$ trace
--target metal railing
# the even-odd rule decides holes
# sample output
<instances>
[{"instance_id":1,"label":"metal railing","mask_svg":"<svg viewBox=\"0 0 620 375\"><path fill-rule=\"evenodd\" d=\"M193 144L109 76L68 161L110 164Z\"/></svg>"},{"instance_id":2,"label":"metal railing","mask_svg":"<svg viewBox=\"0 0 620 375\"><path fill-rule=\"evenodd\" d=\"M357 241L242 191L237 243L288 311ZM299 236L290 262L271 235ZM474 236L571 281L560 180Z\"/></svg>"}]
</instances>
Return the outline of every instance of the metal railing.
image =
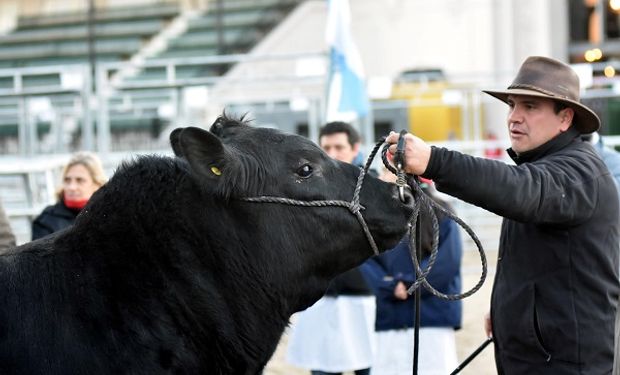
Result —
<instances>
[{"instance_id":1,"label":"metal railing","mask_svg":"<svg viewBox=\"0 0 620 375\"><path fill-rule=\"evenodd\" d=\"M91 112L88 107L92 99L90 92L91 81L88 66L81 64L74 65L62 66L32 67L12 69L0 69L0 81L9 82L0 88L0 103L3 107L0 113L4 119L2 126L11 126L11 119L15 120L17 127L19 150L19 155L34 155L39 153L38 145L39 141L38 126L43 116L47 119L52 129L57 132L56 136L62 139L62 122L63 116L73 116L81 125L82 142L81 147L85 149L93 149L93 130ZM26 83L38 77L55 77L58 83L35 85ZM61 97L70 98L71 106L54 106L51 101ZM54 152L62 152L57 147Z\"/></svg>"}]
</instances>

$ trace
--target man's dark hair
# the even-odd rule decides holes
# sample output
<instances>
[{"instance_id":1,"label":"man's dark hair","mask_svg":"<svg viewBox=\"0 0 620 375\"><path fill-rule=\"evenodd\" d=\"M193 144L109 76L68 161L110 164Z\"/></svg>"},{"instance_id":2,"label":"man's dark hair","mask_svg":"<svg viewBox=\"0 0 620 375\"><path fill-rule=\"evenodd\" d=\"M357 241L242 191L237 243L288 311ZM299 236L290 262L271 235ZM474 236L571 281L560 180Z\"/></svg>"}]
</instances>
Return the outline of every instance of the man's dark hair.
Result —
<instances>
[{"instance_id":1,"label":"man's dark hair","mask_svg":"<svg viewBox=\"0 0 620 375\"><path fill-rule=\"evenodd\" d=\"M349 124L344 122L338 121L333 121L335 122L330 122L320 129L319 135L319 139L325 135L330 135L338 133L346 133L348 140L349 144L353 147L356 143L360 142L360 136L356 129Z\"/></svg>"},{"instance_id":2,"label":"man's dark hair","mask_svg":"<svg viewBox=\"0 0 620 375\"><path fill-rule=\"evenodd\" d=\"M560 113L559 112L566 108L571 108L570 106L565 103L560 101L554 100L554 112L556 115ZM573 119L572 123L573 127L577 126L576 123L576 119L574 116ZM583 140L583 135L582 138Z\"/></svg>"},{"instance_id":3,"label":"man's dark hair","mask_svg":"<svg viewBox=\"0 0 620 375\"><path fill-rule=\"evenodd\" d=\"M554 103L554 110L555 114L557 114L564 109L569 107L568 105L562 102L555 100Z\"/></svg>"}]
</instances>

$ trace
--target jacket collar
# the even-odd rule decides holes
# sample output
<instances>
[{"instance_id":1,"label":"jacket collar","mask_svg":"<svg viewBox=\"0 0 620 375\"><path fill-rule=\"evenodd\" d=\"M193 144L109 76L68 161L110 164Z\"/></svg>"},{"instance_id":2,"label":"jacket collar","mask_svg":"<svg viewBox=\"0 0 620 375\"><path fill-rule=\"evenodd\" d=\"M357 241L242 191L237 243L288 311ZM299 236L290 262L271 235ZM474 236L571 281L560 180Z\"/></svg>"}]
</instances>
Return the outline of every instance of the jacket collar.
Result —
<instances>
[{"instance_id":1,"label":"jacket collar","mask_svg":"<svg viewBox=\"0 0 620 375\"><path fill-rule=\"evenodd\" d=\"M67 207L62 200L59 200L56 204L52 206L52 210L53 214L59 217L70 218L75 218L80 211L78 210L73 210Z\"/></svg>"},{"instance_id":2,"label":"jacket collar","mask_svg":"<svg viewBox=\"0 0 620 375\"><path fill-rule=\"evenodd\" d=\"M527 162L532 162L538 160L546 155L551 154L565 147L581 134L579 132L575 127L571 126L568 130L560 134L547 142L536 148L517 155L511 148L507 149L508 154L517 165Z\"/></svg>"}]
</instances>

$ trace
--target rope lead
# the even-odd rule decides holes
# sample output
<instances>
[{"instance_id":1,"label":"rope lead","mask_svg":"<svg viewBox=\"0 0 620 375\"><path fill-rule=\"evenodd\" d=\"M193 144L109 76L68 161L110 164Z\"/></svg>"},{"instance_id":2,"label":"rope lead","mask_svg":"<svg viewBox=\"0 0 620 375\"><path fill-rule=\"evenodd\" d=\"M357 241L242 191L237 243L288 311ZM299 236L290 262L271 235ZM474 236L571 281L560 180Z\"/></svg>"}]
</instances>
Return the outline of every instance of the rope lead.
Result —
<instances>
[{"instance_id":1,"label":"rope lead","mask_svg":"<svg viewBox=\"0 0 620 375\"><path fill-rule=\"evenodd\" d=\"M477 236L470 227L457 216L431 199L423 192L418 183L418 177L414 175L406 174L407 185L414 191L414 210L409 228L415 228L418 219L420 215L420 210L424 209L430 213L433 231L432 246L428 264L426 268L422 270L415 252L417 237L409 235L410 243L409 250L416 273L416 280L408 290L408 294L413 294L420 286L424 286L429 292L438 297L445 300L456 300L463 299L470 296L476 292L482 287L487 275L487 263L486 256L481 243ZM466 231L476 245L481 258L482 269L481 276L477 284L471 289L464 293L448 295L440 292L430 285L426 279L432 268L437 258L439 238L439 227L438 220L433 207L434 207L453 220ZM399 170L394 168L387 160L387 155L389 144L385 144L381 152L383 165L394 174L398 176ZM393 156L396 162L399 146L404 140L405 131L402 131L397 147L397 153ZM403 154L398 156L404 160L404 146L403 149ZM385 142L384 137L380 142Z\"/></svg>"},{"instance_id":2,"label":"rope lead","mask_svg":"<svg viewBox=\"0 0 620 375\"><path fill-rule=\"evenodd\" d=\"M416 280L408 290L408 294L412 294L422 286L435 296L447 300L456 300L468 297L476 292L482 287L487 275L487 260L481 242L471 228L453 213L445 209L428 197L421 189L417 181L417 176L405 174L403 169L404 159L404 136L406 132L402 131L399 140L395 157L398 169L394 168L387 160L387 152L389 145L385 143L385 136L375 145L359 175L351 203L340 200L323 200L305 201L273 196L248 197L240 199L248 202L277 203L309 207L317 207L336 206L348 208L351 213L356 216L375 255L380 254L379 250L361 213L364 207L359 204L360 193L364 179L379 149L383 145L381 153L383 163L387 169L397 176L397 183L399 187L399 197L404 202L404 187L412 188L414 195L414 206L408 232L410 239L409 251L415 268ZM439 236L439 227L438 220L433 207L452 219L467 232L476 245L479 252L482 266L481 276L477 284L471 289L465 293L448 295L437 291L426 279L437 259ZM421 208L431 213L433 233L432 248L427 267L422 270L415 252L417 239L411 235L411 228L415 228Z\"/></svg>"}]
</instances>

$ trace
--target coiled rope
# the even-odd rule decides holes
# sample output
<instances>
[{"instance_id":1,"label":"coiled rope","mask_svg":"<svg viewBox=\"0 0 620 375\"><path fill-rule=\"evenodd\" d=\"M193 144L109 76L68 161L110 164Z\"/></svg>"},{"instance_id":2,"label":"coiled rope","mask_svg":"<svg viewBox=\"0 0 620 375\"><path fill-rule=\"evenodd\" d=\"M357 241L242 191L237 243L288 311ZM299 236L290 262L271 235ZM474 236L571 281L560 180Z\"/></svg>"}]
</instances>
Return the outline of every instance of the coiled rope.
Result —
<instances>
[{"instance_id":1,"label":"coiled rope","mask_svg":"<svg viewBox=\"0 0 620 375\"><path fill-rule=\"evenodd\" d=\"M416 274L416 281L412 284L408 290L409 294L413 294L420 286L424 286L429 292L438 297L445 300L457 300L467 298L476 292L482 287L487 275L487 259L480 240L470 227L456 215L443 207L427 196L420 187L417 180L417 176L405 174L402 168L395 168L387 161L387 152L390 145L386 143L382 150L382 160L387 169L397 176L397 185L401 185L405 180L408 187L414 189L414 211L412 215L410 228L415 228L417 221L420 216L421 209L424 209L430 213L433 234L432 243L432 247L427 267L422 271L418 258L415 253L417 243L420 239L410 235L410 243L409 250L414 266ZM437 258L439 241L439 226L437 216L433 207L438 210L461 226L475 243L479 252L482 266L481 276L477 284L467 292L456 294L445 294L435 289L426 279L432 268ZM401 140L403 136L401 133Z\"/></svg>"},{"instance_id":2,"label":"coiled rope","mask_svg":"<svg viewBox=\"0 0 620 375\"><path fill-rule=\"evenodd\" d=\"M281 197L265 196L240 198L244 201L259 203L276 203L309 207L321 207L332 206L345 207L358 219L375 255L379 255L380 252L361 213L365 208L359 203L359 198L364 179L380 147L384 146L381 153L383 163L387 169L397 176L397 184L401 190L405 184L414 191L414 203L413 212L410 222L408 233L410 240L409 251L416 271L416 280L407 291L411 295L422 286L439 298L446 300L459 300L470 296L481 288L487 276L487 260L481 242L471 228L457 216L432 200L421 189L417 181L417 176L405 174L402 168L395 169L387 160L387 152L390 145L385 143L384 136L374 147L360 172L351 202L340 200L321 200L305 201ZM438 220L433 207L452 219L467 232L476 245L480 256L482 267L481 276L477 284L465 293L453 294L448 295L438 291L426 280L437 258L439 239L439 227ZM432 248L426 269L421 269L418 258L415 253L416 245L419 239L411 235L411 228L415 228L422 208L431 215L433 233Z\"/></svg>"}]
</instances>

